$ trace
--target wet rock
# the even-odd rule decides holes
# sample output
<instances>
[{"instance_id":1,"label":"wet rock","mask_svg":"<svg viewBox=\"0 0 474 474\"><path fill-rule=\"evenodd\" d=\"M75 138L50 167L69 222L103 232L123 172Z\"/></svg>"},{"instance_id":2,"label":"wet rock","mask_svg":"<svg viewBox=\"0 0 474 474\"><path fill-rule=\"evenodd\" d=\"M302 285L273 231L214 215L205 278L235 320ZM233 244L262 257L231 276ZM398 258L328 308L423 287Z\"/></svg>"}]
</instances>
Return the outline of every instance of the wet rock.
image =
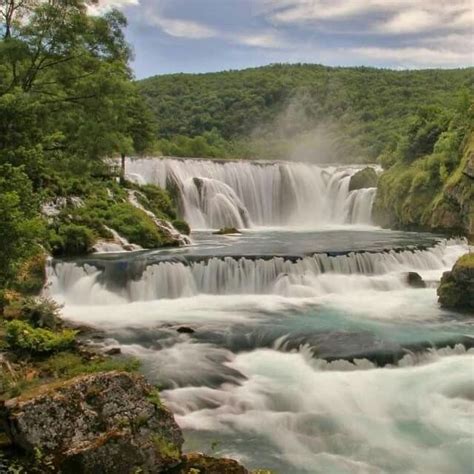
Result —
<instances>
[{"instance_id":1,"label":"wet rock","mask_svg":"<svg viewBox=\"0 0 474 474\"><path fill-rule=\"evenodd\" d=\"M474 253L469 253L459 258L452 270L444 273L437 291L439 304L444 307L465 311L474 312Z\"/></svg>"},{"instance_id":2,"label":"wet rock","mask_svg":"<svg viewBox=\"0 0 474 474\"><path fill-rule=\"evenodd\" d=\"M223 228L215 232L212 233L215 235L222 235L237 234L241 234L241 232L237 229L233 227L225 227L227 228Z\"/></svg>"},{"instance_id":3,"label":"wet rock","mask_svg":"<svg viewBox=\"0 0 474 474\"><path fill-rule=\"evenodd\" d=\"M196 333L194 332L196 331L191 328L186 326L182 326L177 329L178 334L179 333L184 334L191 334Z\"/></svg>"},{"instance_id":4,"label":"wet rock","mask_svg":"<svg viewBox=\"0 0 474 474\"><path fill-rule=\"evenodd\" d=\"M169 474L250 474L249 471L236 461L228 458L216 458L205 455L201 453L189 453L183 456L183 462L177 467L171 470Z\"/></svg>"},{"instance_id":5,"label":"wet rock","mask_svg":"<svg viewBox=\"0 0 474 474\"><path fill-rule=\"evenodd\" d=\"M349 185L349 191L358 190L360 189L376 187L377 186L378 178L376 171L371 167L367 167L357 172L351 177Z\"/></svg>"},{"instance_id":6,"label":"wet rock","mask_svg":"<svg viewBox=\"0 0 474 474\"><path fill-rule=\"evenodd\" d=\"M54 466L63 472L80 473L101 473L160 472L178 464L181 458L182 434L172 415L161 403L154 388L146 382L142 376L119 372L104 373L77 377L65 382L57 382L37 389L5 402L0 418L7 434L15 445L32 454L36 449L53 461Z\"/></svg>"},{"instance_id":7,"label":"wet rock","mask_svg":"<svg viewBox=\"0 0 474 474\"><path fill-rule=\"evenodd\" d=\"M121 348L117 347L113 347L105 351L105 354L110 356L117 355L121 354Z\"/></svg>"},{"instance_id":8,"label":"wet rock","mask_svg":"<svg viewBox=\"0 0 474 474\"><path fill-rule=\"evenodd\" d=\"M408 272L406 275L406 280L409 286L410 286L414 288L426 288L426 284L423 280L421 276L416 272Z\"/></svg>"}]
</instances>

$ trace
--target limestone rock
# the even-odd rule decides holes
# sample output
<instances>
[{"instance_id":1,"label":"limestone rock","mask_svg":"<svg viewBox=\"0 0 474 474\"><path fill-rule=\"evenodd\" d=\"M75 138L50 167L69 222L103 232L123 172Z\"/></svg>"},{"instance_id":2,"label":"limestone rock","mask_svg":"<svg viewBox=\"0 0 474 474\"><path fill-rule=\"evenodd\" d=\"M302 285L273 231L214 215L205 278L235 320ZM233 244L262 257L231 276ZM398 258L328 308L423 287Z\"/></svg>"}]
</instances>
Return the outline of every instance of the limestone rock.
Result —
<instances>
[{"instance_id":1,"label":"limestone rock","mask_svg":"<svg viewBox=\"0 0 474 474\"><path fill-rule=\"evenodd\" d=\"M140 469L142 473L160 472L176 465L180 462L183 439L181 431L170 412L162 406L152 386L148 384L142 376L119 372L108 372L77 377L68 381L44 386L36 390L5 402L1 415L1 420L14 444L31 453L38 449L51 460L60 472L116 474L134 472Z\"/></svg>"},{"instance_id":2,"label":"limestone rock","mask_svg":"<svg viewBox=\"0 0 474 474\"><path fill-rule=\"evenodd\" d=\"M241 232L237 229L233 227L226 227L212 233L215 235L230 235L241 234Z\"/></svg>"},{"instance_id":3,"label":"limestone rock","mask_svg":"<svg viewBox=\"0 0 474 474\"><path fill-rule=\"evenodd\" d=\"M349 187L349 191L358 190L360 189L376 187L377 185L378 179L376 171L371 167L367 167L361 170L360 170L353 175L350 180Z\"/></svg>"},{"instance_id":4,"label":"limestone rock","mask_svg":"<svg viewBox=\"0 0 474 474\"><path fill-rule=\"evenodd\" d=\"M437 291L439 304L444 307L466 311L474 311L474 253L469 253L458 259L452 270L444 273Z\"/></svg>"},{"instance_id":5,"label":"limestone rock","mask_svg":"<svg viewBox=\"0 0 474 474\"><path fill-rule=\"evenodd\" d=\"M189 453L183 456L181 464L169 472L172 474L193 474L197 473L202 474L249 474L249 471L246 469L235 460L227 458L215 458L199 453Z\"/></svg>"}]
</instances>

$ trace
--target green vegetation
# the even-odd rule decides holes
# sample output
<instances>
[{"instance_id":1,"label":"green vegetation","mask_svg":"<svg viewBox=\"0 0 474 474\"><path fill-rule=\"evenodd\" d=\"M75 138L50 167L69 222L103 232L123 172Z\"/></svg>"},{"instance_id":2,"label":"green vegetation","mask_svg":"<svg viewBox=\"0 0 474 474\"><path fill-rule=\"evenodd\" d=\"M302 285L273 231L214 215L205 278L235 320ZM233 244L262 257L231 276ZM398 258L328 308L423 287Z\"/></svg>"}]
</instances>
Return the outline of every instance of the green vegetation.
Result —
<instances>
[{"instance_id":1,"label":"green vegetation","mask_svg":"<svg viewBox=\"0 0 474 474\"><path fill-rule=\"evenodd\" d=\"M32 354L51 353L56 352L70 348L75 342L76 331L65 329L59 332L41 328L35 328L23 321L17 320L6 323L6 339L9 349L16 352L24 352Z\"/></svg>"},{"instance_id":2,"label":"green vegetation","mask_svg":"<svg viewBox=\"0 0 474 474\"><path fill-rule=\"evenodd\" d=\"M0 3L0 229L0 289L9 288L28 294L37 294L44 284L44 259L47 252L60 256L71 256L90 252L96 240L113 238L109 229L114 229L131 242L147 247L176 244L174 240L155 224L150 215L128 203L128 190L138 188L124 181L123 169L112 169L109 159L130 154L142 154L155 147L156 123L152 113L135 84L129 67L130 51L122 33L127 20L115 9L100 17L89 14L87 0L69 2L38 2L34 0L13 0ZM165 191L149 186L141 192L148 198L145 207L167 221L177 219L174 205Z\"/></svg>"},{"instance_id":3,"label":"green vegetation","mask_svg":"<svg viewBox=\"0 0 474 474\"><path fill-rule=\"evenodd\" d=\"M362 67L354 68L332 68L319 65L298 64L292 65L276 64L259 68L203 74L177 74L152 77L139 82L139 87L151 106L159 122L158 133L158 147L164 155L181 156L287 158L292 155L302 157L308 153L321 160L353 161L373 161L397 142L405 132L405 127L422 107L433 106L450 111L455 109L458 91L471 90L474 84L473 69L450 70L394 71ZM426 130L426 143L418 142L413 145L420 150L430 146L430 136L436 136L437 129Z\"/></svg>"},{"instance_id":4,"label":"green vegetation","mask_svg":"<svg viewBox=\"0 0 474 474\"><path fill-rule=\"evenodd\" d=\"M420 229L455 232L470 235L474 235L474 187L472 183L473 177L468 175L468 166L474 152L474 108L470 95L461 95L456 109L450 113L438 108L431 108L420 110L419 114L407 123L403 140L381 156L381 164L388 170L380 177L374 209L376 219L381 225L398 228Z\"/></svg>"},{"instance_id":5,"label":"green vegetation","mask_svg":"<svg viewBox=\"0 0 474 474\"><path fill-rule=\"evenodd\" d=\"M123 359L111 359L83 350L75 329L65 328L59 316L59 308L53 301L35 297L45 285L46 255L68 256L88 253L99 239L112 239L112 228L132 242L148 248L176 243L147 212L136 207L128 200L131 192L142 195L144 208L169 221L176 220L175 205L165 191L153 186L140 187L124 181L123 169L111 166L112 159L129 154L141 154L154 147L156 123L150 110L134 83L129 66L130 52L123 35L126 22L122 14L114 10L102 16L91 16L86 0L39 2L35 0L12 0L0 3L0 239L2 246L0 256L0 398L4 399L17 395L27 388L85 373L114 370L136 370L137 362Z\"/></svg>"},{"instance_id":6,"label":"green vegetation","mask_svg":"<svg viewBox=\"0 0 474 474\"><path fill-rule=\"evenodd\" d=\"M54 301L44 298L23 297L16 293L9 293L6 298L6 304L0 319L0 350L4 353L0 361L0 400L12 397L44 384L81 375L116 370L131 372L138 370L140 364L135 359L123 358L107 358L99 354L89 353L82 348L77 338L78 331L64 327L59 315L60 308Z\"/></svg>"}]
</instances>

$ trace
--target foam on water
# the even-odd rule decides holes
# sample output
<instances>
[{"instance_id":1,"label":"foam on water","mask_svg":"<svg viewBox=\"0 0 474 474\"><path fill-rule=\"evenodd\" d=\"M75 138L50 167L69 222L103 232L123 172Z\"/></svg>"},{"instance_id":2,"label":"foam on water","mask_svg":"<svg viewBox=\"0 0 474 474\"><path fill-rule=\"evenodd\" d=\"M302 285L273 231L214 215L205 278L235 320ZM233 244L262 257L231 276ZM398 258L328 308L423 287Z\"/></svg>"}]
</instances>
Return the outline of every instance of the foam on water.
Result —
<instances>
[{"instance_id":1,"label":"foam on water","mask_svg":"<svg viewBox=\"0 0 474 474\"><path fill-rule=\"evenodd\" d=\"M258 440L259 456L251 460L251 465L280 469L284 472L399 473L468 473L472 467L472 440L474 385L472 374L473 356L460 349L455 356L440 356L434 353L431 362L420 366L390 369L352 370L323 370L303 353L282 353L269 350L258 350L236 356L226 365L244 376L245 380L238 384L225 384L217 388L193 386L166 391L163 394L191 439L193 432L220 434L226 443L234 441L224 452L253 452L251 444ZM269 455L269 444L278 455Z\"/></svg>"}]
</instances>

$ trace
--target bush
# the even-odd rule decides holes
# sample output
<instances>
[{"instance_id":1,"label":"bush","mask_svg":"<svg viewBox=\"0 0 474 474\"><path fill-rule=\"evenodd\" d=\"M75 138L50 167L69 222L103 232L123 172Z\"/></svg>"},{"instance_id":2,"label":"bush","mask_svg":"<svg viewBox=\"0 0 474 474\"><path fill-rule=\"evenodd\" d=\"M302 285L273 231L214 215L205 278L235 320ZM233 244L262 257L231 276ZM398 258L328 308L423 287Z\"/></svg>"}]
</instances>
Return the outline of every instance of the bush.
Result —
<instances>
[{"instance_id":1,"label":"bush","mask_svg":"<svg viewBox=\"0 0 474 474\"><path fill-rule=\"evenodd\" d=\"M141 202L142 205L152 212L158 217L161 217L167 219L176 219L176 210L167 191L157 186L148 184L139 188L140 192L145 196L147 202Z\"/></svg>"},{"instance_id":2,"label":"bush","mask_svg":"<svg viewBox=\"0 0 474 474\"><path fill-rule=\"evenodd\" d=\"M58 230L50 237L50 245L53 253L56 257L62 255L67 256L82 255L90 252L95 239L93 231L84 225L70 224L60 225Z\"/></svg>"},{"instance_id":3,"label":"bush","mask_svg":"<svg viewBox=\"0 0 474 474\"><path fill-rule=\"evenodd\" d=\"M141 210L128 203L115 204L110 208L110 212L108 224L128 240L145 248L156 248L170 243L165 235L160 230L149 216Z\"/></svg>"},{"instance_id":4,"label":"bush","mask_svg":"<svg viewBox=\"0 0 474 474\"><path fill-rule=\"evenodd\" d=\"M73 330L67 329L58 332L54 332L47 329L33 327L29 324L20 320L15 320L6 323L6 340L11 350L33 354L46 354L65 350L72 347L75 343L75 339L77 332Z\"/></svg>"},{"instance_id":5,"label":"bush","mask_svg":"<svg viewBox=\"0 0 474 474\"><path fill-rule=\"evenodd\" d=\"M46 273L45 269L46 263L46 256L44 251L42 251L24 261L19 265L17 274L14 283L15 289L23 294L38 294L44 286L46 282Z\"/></svg>"},{"instance_id":6,"label":"bush","mask_svg":"<svg viewBox=\"0 0 474 474\"><path fill-rule=\"evenodd\" d=\"M56 329L61 326L60 313L60 307L54 300L47 298L42 298L24 297L13 301L5 308L4 313L5 317L9 319L20 319L37 328Z\"/></svg>"},{"instance_id":7,"label":"bush","mask_svg":"<svg viewBox=\"0 0 474 474\"><path fill-rule=\"evenodd\" d=\"M186 235L190 235L191 231L191 229L188 223L182 220L177 219L172 222L172 225L182 234Z\"/></svg>"}]
</instances>

